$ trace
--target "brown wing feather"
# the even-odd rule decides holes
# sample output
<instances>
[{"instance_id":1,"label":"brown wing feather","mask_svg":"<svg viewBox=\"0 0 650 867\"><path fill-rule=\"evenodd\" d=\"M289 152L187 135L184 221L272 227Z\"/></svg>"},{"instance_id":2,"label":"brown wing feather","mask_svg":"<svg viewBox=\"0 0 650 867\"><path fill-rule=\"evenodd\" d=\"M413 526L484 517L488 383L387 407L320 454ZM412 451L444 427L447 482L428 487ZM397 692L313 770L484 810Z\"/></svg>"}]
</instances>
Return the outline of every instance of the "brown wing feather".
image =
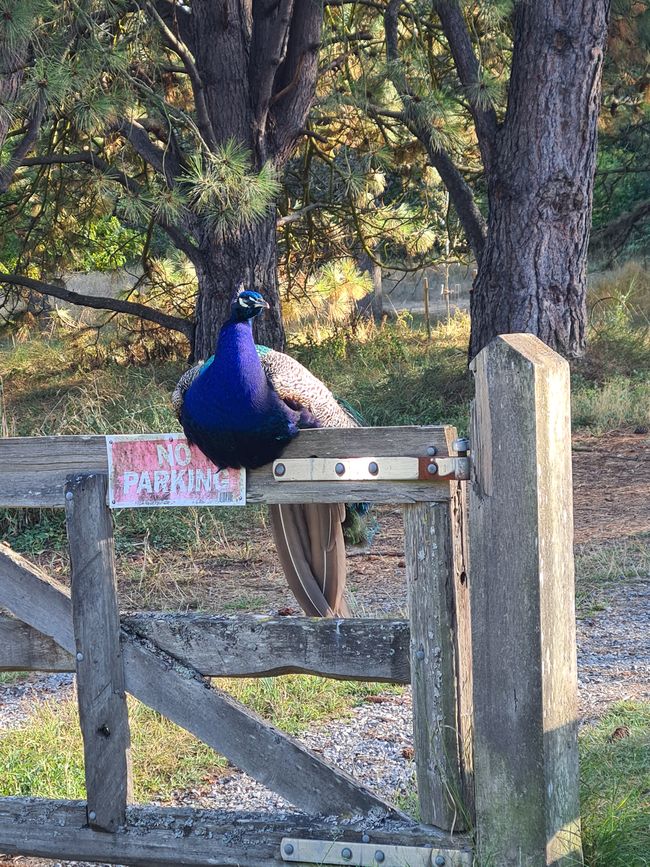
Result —
<instances>
[{"instance_id":1,"label":"brown wing feather","mask_svg":"<svg viewBox=\"0 0 650 867\"><path fill-rule=\"evenodd\" d=\"M338 403L328 388L306 368L292 357L274 350L268 350L260 358L267 377L281 398L290 404L305 407L319 422L324 427L339 427L346 428L359 426L358 422L349 415Z\"/></svg>"}]
</instances>

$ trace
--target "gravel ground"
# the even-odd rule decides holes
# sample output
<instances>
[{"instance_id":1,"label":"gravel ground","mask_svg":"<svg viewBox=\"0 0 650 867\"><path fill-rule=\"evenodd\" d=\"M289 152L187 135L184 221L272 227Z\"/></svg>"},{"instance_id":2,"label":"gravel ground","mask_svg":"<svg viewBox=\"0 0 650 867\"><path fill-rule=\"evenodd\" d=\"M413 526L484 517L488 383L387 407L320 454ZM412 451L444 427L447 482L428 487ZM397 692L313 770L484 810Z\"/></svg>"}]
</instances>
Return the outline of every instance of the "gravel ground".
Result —
<instances>
[{"instance_id":1,"label":"gravel ground","mask_svg":"<svg viewBox=\"0 0 650 867\"><path fill-rule=\"evenodd\" d=\"M621 585L605 609L578 621L579 698L581 723L589 723L604 713L612 702L624 699L650 700L650 580ZM354 708L349 717L327 723L305 734L300 738L305 745L339 766L387 799L393 800L411 790L414 770L412 759L412 706L409 689L400 696L388 695ZM191 790L179 793L172 803L176 806L194 806L202 809L297 811L282 799L233 767L230 773L215 780L209 792ZM20 724L27 716L34 701L67 694L72 688L70 675L47 675L27 683L0 688L0 727L10 728ZM29 867L91 867L84 862L56 862L16 858L0 864Z\"/></svg>"},{"instance_id":2,"label":"gravel ground","mask_svg":"<svg viewBox=\"0 0 650 867\"><path fill-rule=\"evenodd\" d=\"M603 715L613 702L626 699L650 701L650 577L646 580L619 585L604 610L578 621L578 660L580 716L583 723L591 722Z\"/></svg>"},{"instance_id":3,"label":"gravel ground","mask_svg":"<svg viewBox=\"0 0 650 867\"><path fill-rule=\"evenodd\" d=\"M27 680L11 684L0 684L0 731L17 727L27 719L33 711L37 703L55 698L58 700L66 698L71 694L73 686L73 674L37 674L32 676Z\"/></svg>"}]
</instances>

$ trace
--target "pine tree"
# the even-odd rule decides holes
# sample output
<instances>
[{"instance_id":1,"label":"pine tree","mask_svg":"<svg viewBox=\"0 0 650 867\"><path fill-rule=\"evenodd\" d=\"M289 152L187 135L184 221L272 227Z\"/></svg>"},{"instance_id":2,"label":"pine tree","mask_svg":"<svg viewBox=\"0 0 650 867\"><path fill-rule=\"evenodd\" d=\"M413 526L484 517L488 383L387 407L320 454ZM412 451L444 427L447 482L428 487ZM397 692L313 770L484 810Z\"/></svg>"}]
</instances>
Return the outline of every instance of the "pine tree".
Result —
<instances>
[{"instance_id":1,"label":"pine tree","mask_svg":"<svg viewBox=\"0 0 650 867\"><path fill-rule=\"evenodd\" d=\"M113 211L125 222L164 232L194 265L198 283L195 317L195 351L199 356L211 353L217 329L235 293L243 287L262 290L272 303L271 315L262 320L259 337L272 346L281 346L284 338L278 297L275 202L279 190L278 179L303 130L315 87L322 15L321 0L241 3L230 0L193 0L191 7L171 0L135 4L121 0L100 3L86 0L45 3L30 0L29 16L23 0L1 0L13 27L2 30L0 85L9 95L12 129L16 133L31 107L36 134L29 133L6 163L7 185L20 167L65 166L69 176L92 179L94 202L113 199ZM44 105L34 101L35 88L50 89L46 65L66 80ZM51 205L52 192L42 174L34 182ZM27 157L37 138L36 155Z\"/></svg>"},{"instance_id":2,"label":"pine tree","mask_svg":"<svg viewBox=\"0 0 650 867\"><path fill-rule=\"evenodd\" d=\"M511 331L530 331L567 356L578 354L584 349L586 317L586 261L591 215L601 77L609 12L609 0L563 0L553 5L495 0L479 4L449 0L414 1L388 0L385 7L360 3L348 14L341 5L349 33L373 29L379 19L384 23L385 49L359 41L362 74L344 84L352 99L383 128L398 122L415 136L444 183L479 267L472 295L471 358L496 334ZM485 200L486 219L482 216L481 199Z\"/></svg>"}]
</instances>

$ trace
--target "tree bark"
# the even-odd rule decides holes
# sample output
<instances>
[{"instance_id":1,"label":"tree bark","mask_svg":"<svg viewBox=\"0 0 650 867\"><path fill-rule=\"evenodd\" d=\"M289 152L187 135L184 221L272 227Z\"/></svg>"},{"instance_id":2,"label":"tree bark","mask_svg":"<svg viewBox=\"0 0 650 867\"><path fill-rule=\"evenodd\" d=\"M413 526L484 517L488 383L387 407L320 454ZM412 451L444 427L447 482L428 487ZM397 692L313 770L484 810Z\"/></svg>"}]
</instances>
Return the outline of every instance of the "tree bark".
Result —
<instances>
[{"instance_id":1,"label":"tree bark","mask_svg":"<svg viewBox=\"0 0 650 867\"><path fill-rule=\"evenodd\" d=\"M203 263L197 266L198 292L196 310L196 323L194 355L197 360L208 358L214 351L216 339L221 326L230 314L230 308L233 298L243 289L260 292L271 305L270 309L255 321L255 340L280 351L284 348L284 336L278 287L277 271L276 216L275 208L271 208L268 215L264 220L254 223L209 242L203 250Z\"/></svg>"},{"instance_id":2,"label":"tree bark","mask_svg":"<svg viewBox=\"0 0 650 867\"><path fill-rule=\"evenodd\" d=\"M553 4L520 2L515 13L514 49L506 118L497 132L493 169L487 174L489 207L488 232L471 299L472 330L469 349L471 359L499 333L531 332L565 356L577 356L584 350L586 321L586 258L590 226L602 65L607 33L609 0L559 0Z\"/></svg>"},{"instance_id":3,"label":"tree bark","mask_svg":"<svg viewBox=\"0 0 650 867\"><path fill-rule=\"evenodd\" d=\"M323 13L323 0L261 2L197 0L192 5L191 26L187 37L196 65L195 103L200 99L205 111L205 124L218 145L233 139L250 150L254 168L259 170L268 159L279 173L284 169L303 127L315 92L318 54ZM199 290L197 301L195 356L199 358L211 356L218 331L229 312L233 297L242 289L260 291L272 307L254 323L256 340L275 349L284 349L284 333L277 278L276 209L274 203L264 220L206 239L199 244L202 261L196 265Z\"/></svg>"}]
</instances>

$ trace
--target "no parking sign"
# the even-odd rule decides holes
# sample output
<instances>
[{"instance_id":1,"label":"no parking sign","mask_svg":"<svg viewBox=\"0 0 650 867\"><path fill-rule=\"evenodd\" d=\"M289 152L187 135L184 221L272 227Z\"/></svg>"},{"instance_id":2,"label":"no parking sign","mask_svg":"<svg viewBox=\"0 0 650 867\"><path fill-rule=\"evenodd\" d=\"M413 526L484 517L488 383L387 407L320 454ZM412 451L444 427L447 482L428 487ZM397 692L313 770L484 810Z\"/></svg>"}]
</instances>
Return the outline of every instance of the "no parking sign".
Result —
<instances>
[{"instance_id":1,"label":"no parking sign","mask_svg":"<svg viewBox=\"0 0 650 867\"><path fill-rule=\"evenodd\" d=\"M244 469L218 469L195 445L190 445L182 434L168 434L118 435L107 437L109 476L109 507L115 508L185 506L194 505L229 506L246 505L246 478Z\"/></svg>"}]
</instances>

